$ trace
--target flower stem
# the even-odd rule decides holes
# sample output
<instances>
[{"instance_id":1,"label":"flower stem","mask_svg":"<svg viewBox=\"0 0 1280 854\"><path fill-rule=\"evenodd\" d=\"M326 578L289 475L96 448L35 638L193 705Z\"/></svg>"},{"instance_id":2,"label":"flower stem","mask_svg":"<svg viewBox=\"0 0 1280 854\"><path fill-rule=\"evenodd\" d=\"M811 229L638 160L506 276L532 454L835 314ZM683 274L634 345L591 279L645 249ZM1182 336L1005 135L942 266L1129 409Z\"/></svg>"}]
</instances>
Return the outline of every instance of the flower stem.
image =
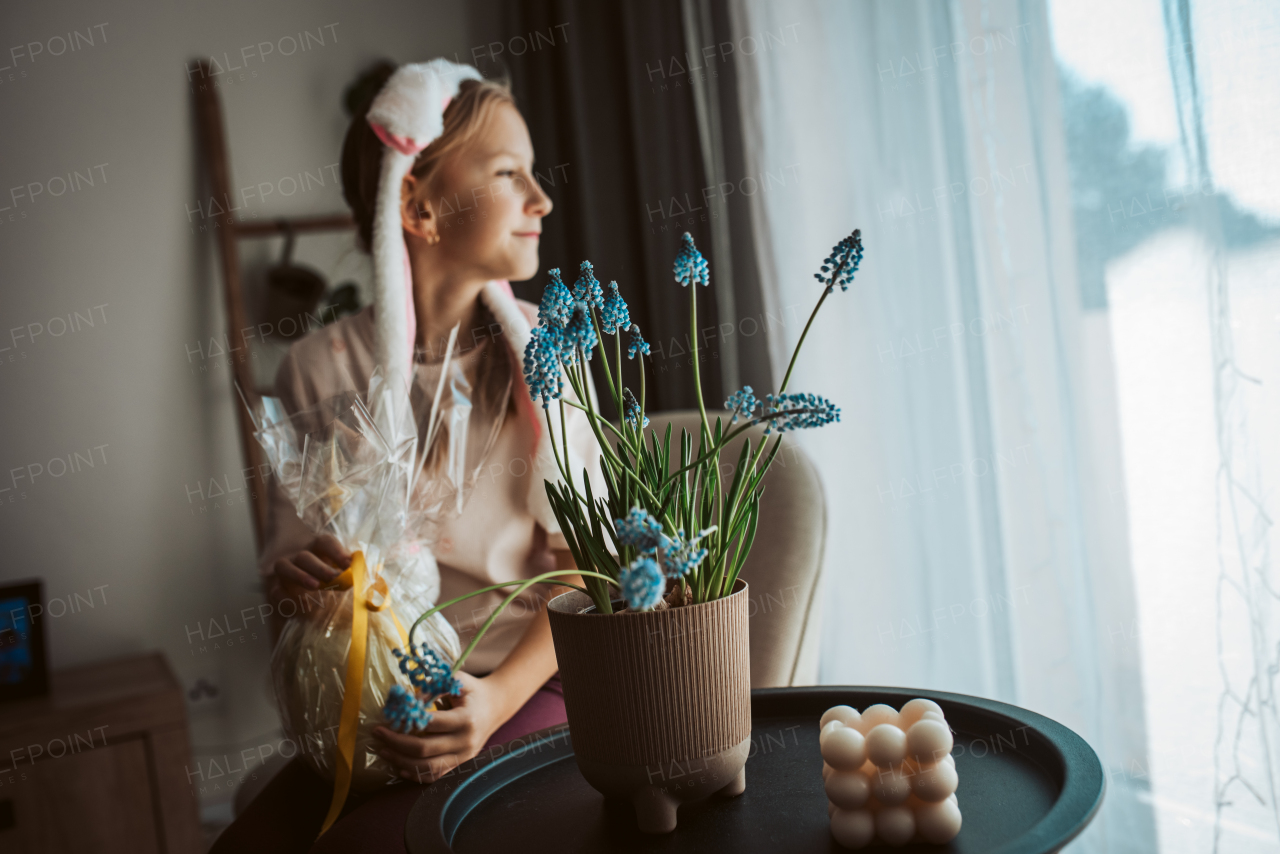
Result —
<instances>
[{"instance_id":1,"label":"flower stem","mask_svg":"<svg viewBox=\"0 0 1280 854\"><path fill-rule=\"evenodd\" d=\"M602 423L606 425L623 439L627 447L633 454L637 453L634 443L621 433L606 419L594 410L591 404L590 389L590 376L585 359L581 359L579 364L581 391L575 387L575 391L582 400L586 402L586 407L578 406L590 415L592 428L601 447L612 456L620 466L622 462L617 459L599 431L596 422ZM620 415L624 415L624 411L620 403L619 410ZM621 420L625 429L625 416ZM606 375L608 371L608 365L606 361ZM567 403L572 406L572 402Z\"/></svg>"},{"instance_id":2,"label":"flower stem","mask_svg":"<svg viewBox=\"0 0 1280 854\"><path fill-rule=\"evenodd\" d=\"M711 436L700 379L699 352L697 337L697 312L696 293L697 283L689 283L690 293L690 328L692 340L691 345L693 357L692 361L698 405L703 428L707 435L707 444L711 445Z\"/></svg>"},{"instance_id":3,"label":"flower stem","mask_svg":"<svg viewBox=\"0 0 1280 854\"><path fill-rule=\"evenodd\" d=\"M839 263L833 271L807 321L797 342L779 390L778 395L785 393L788 383L805 340L815 318L826 298L833 290L842 271L848 262L847 258ZM721 447L733 437L754 424L797 411L791 410L778 412L758 419L754 419L738 430L732 432L722 440ZM764 447L768 442L763 438L753 453L747 471L748 475L753 475ZM741 495L736 496L730 507L730 514L735 516ZM770 456L776 452L783 438L779 433ZM801 409L797 412L803 412L808 410Z\"/></svg>"},{"instance_id":4,"label":"flower stem","mask_svg":"<svg viewBox=\"0 0 1280 854\"><path fill-rule=\"evenodd\" d=\"M577 491L573 478L573 474L569 467L570 460L567 442L567 431L564 423L565 415L563 398L559 406L560 416L561 436L563 448L565 469L564 473L566 481L576 495ZM554 435L552 438L554 442Z\"/></svg>"},{"instance_id":5,"label":"flower stem","mask_svg":"<svg viewBox=\"0 0 1280 854\"><path fill-rule=\"evenodd\" d=\"M597 344L599 348L605 369L605 374L610 386L610 392L620 413L622 410L622 391L620 365L617 385L615 385L612 372L608 360L603 338L600 327L596 320L594 308L590 308L589 313L597 338Z\"/></svg>"},{"instance_id":6,"label":"flower stem","mask_svg":"<svg viewBox=\"0 0 1280 854\"><path fill-rule=\"evenodd\" d=\"M604 421L603 417L596 413L591 403L590 388L589 389L590 377L587 368L587 364L581 350L579 350L579 366L581 390L575 389L580 399L584 401L589 418L588 422L600 448L611 462L620 469L624 467L621 461L609 446L596 421ZM631 442L626 445L631 449Z\"/></svg>"},{"instance_id":7,"label":"flower stem","mask_svg":"<svg viewBox=\"0 0 1280 854\"><path fill-rule=\"evenodd\" d=\"M713 435L710 429L701 383L697 331L697 282L690 282L690 329L692 338L693 368L698 404L705 440L699 444L708 449L706 454L699 454L696 463L704 465L707 458L714 453L715 485L718 502L718 510L721 517L723 513L723 491L722 478L719 465L719 446L715 444ZM718 555L723 549L722 535L716 533L711 552ZM699 581L695 586L701 593L705 593L700 582L703 574L701 566L696 574ZM703 489L709 488L711 483L704 483ZM723 520L717 517L715 521L719 522ZM694 500L697 507L697 495ZM703 601L700 595L698 601Z\"/></svg>"},{"instance_id":8,"label":"flower stem","mask_svg":"<svg viewBox=\"0 0 1280 854\"><path fill-rule=\"evenodd\" d=\"M480 588L458 597L434 606L422 615L412 624L408 634L408 643L411 649L415 647L414 635L421 624L436 613L476 595L522 584L524 580L516 580L495 584ZM576 586L566 582L561 583L567 586ZM585 593L585 588L577 588Z\"/></svg>"},{"instance_id":9,"label":"flower stem","mask_svg":"<svg viewBox=\"0 0 1280 854\"><path fill-rule=\"evenodd\" d=\"M549 414L549 408L544 408L544 414L547 426L549 442L556 460L557 467L563 477L565 475L566 467L566 463L562 463L556 443L553 429Z\"/></svg>"},{"instance_id":10,"label":"flower stem","mask_svg":"<svg viewBox=\"0 0 1280 854\"><path fill-rule=\"evenodd\" d=\"M564 401L566 405L593 416L602 426L608 429L621 440L626 443L628 450L635 451L634 444L629 437L622 432L610 422L597 413L593 413L586 407L573 401Z\"/></svg>"},{"instance_id":11,"label":"flower stem","mask_svg":"<svg viewBox=\"0 0 1280 854\"><path fill-rule=\"evenodd\" d=\"M579 376L570 369L569 373L571 384L579 398L587 401L587 407L560 398L561 412L561 426L564 443L566 467L568 462L567 432L564 428L564 405L573 406L588 413L591 427L601 451L606 460L620 473L631 478L656 506L662 504L636 472L624 465L604 439L596 423L597 420L607 422L590 407L590 399L585 390L578 387L584 384ZM585 501L574 487L574 493L585 506ZM638 457L638 452L628 444L630 448ZM572 488L573 480L566 478Z\"/></svg>"},{"instance_id":12,"label":"flower stem","mask_svg":"<svg viewBox=\"0 0 1280 854\"><path fill-rule=\"evenodd\" d=\"M615 360L617 368L617 386L619 390L617 397L620 422L625 426L625 401L623 397L621 346L620 344L621 336L620 330L615 329L614 337L615 351ZM628 443L629 448L632 443Z\"/></svg>"},{"instance_id":13,"label":"flower stem","mask_svg":"<svg viewBox=\"0 0 1280 854\"><path fill-rule=\"evenodd\" d=\"M847 257L838 264L825 285L821 295L810 315L794 350L786 372L778 393L784 393L795 365L798 355L812 323L825 299L832 291L843 269L848 263Z\"/></svg>"},{"instance_id":14,"label":"flower stem","mask_svg":"<svg viewBox=\"0 0 1280 854\"><path fill-rule=\"evenodd\" d=\"M470 643L450 668L454 672L458 671L490 627L505 609L528 588L537 583L546 583L549 579L565 575L589 575L602 578L617 585L611 578L598 573L575 570L561 570L542 574L522 582L509 582L502 586L513 584L520 584L488 618L478 631ZM445 606L437 606L424 614L414 625L415 629L420 622ZM464 599L492 589L474 591L460 598ZM556 582L561 586L571 586L583 590L575 585L566 585L562 582Z\"/></svg>"},{"instance_id":15,"label":"flower stem","mask_svg":"<svg viewBox=\"0 0 1280 854\"><path fill-rule=\"evenodd\" d=\"M730 443L734 438L753 426L785 416L817 411L811 408L805 407L794 409L782 410L751 420L740 427L723 436L721 442L716 445L705 454L669 475L660 486L664 485L684 472L696 467L705 460L707 455L713 452L717 453Z\"/></svg>"},{"instance_id":16,"label":"flower stem","mask_svg":"<svg viewBox=\"0 0 1280 854\"><path fill-rule=\"evenodd\" d=\"M637 361L639 362L641 395L640 396L640 416L639 423L643 424L646 410L645 383L645 379L644 362L645 354L641 352L637 352ZM641 444L643 444L643 427L640 432L641 436Z\"/></svg>"}]
</instances>

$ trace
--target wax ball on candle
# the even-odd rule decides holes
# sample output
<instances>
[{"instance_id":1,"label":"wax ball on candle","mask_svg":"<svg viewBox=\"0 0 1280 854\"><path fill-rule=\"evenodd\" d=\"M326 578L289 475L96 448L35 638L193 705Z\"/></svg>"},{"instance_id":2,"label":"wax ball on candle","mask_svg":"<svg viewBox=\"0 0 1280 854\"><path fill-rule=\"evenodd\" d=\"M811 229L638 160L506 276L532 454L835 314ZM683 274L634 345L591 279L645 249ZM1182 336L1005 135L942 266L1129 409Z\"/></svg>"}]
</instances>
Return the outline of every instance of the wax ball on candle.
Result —
<instances>
[{"instance_id":1,"label":"wax ball on candle","mask_svg":"<svg viewBox=\"0 0 1280 854\"><path fill-rule=\"evenodd\" d=\"M886 806L895 806L904 802L912 792L910 777L906 773L907 769L899 765L891 768L877 768L874 774L870 779L870 790L878 802Z\"/></svg>"},{"instance_id":2,"label":"wax ball on candle","mask_svg":"<svg viewBox=\"0 0 1280 854\"><path fill-rule=\"evenodd\" d=\"M922 800L928 802L937 802L945 800L956 791L958 784L958 774L952 765L943 762L930 766L922 766L910 778L912 791Z\"/></svg>"},{"instance_id":3,"label":"wax ball on candle","mask_svg":"<svg viewBox=\"0 0 1280 854\"><path fill-rule=\"evenodd\" d=\"M865 734L875 727L881 724L898 724L899 713L890 706L883 704L874 704L863 711L861 717L861 724L858 728Z\"/></svg>"},{"instance_id":4,"label":"wax ball on candle","mask_svg":"<svg viewBox=\"0 0 1280 854\"><path fill-rule=\"evenodd\" d=\"M961 825L957 796L958 780L956 761L950 754L955 738L938 703L921 698L905 703L900 712L885 704L870 705L861 715L848 706L832 707L823 717L819 741L823 761L823 779L833 837L843 847L860 848L877 839L898 847L913 841L944 843L955 837Z\"/></svg>"},{"instance_id":5,"label":"wax ball on candle","mask_svg":"<svg viewBox=\"0 0 1280 854\"><path fill-rule=\"evenodd\" d=\"M837 809L830 814L832 835L840 846L853 849L861 848L867 845L875 834L876 827L874 815L867 809L845 810Z\"/></svg>"},{"instance_id":6,"label":"wax ball on candle","mask_svg":"<svg viewBox=\"0 0 1280 854\"><path fill-rule=\"evenodd\" d=\"M864 763L867 753L865 740L861 733L854 729L842 726L827 733L825 741L821 743L820 751L824 760L834 768L841 771L855 771Z\"/></svg>"},{"instance_id":7,"label":"wax ball on candle","mask_svg":"<svg viewBox=\"0 0 1280 854\"><path fill-rule=\"evenodd\" d=\"M891 846L898 846L906 844L914 836L916 829L916 820L911 810L904 806L894 806L881 808L875 815L875 830L879 837Z\"/></svg>"},{"instance_id":8,"label":"wax ball on candle","mask_svg":"<svg viewBox=\"0 0 1280 854\"><path fill-rule=\"evenodd\" d=\"M877 766L885 767L899 763L907 756L907 736L901 729L890 723L883 723L877 725L866 734L865 742L867 755Z\"/></svg>"},{"instance_id":9,"label":"wax ball on candle","mask_svg":"<svg viewBox=\"0 0 1280 854\"><path fill-rule=\"evenodd\" d=\"M953 796L937 803L927 804L917 809L915 813L916 825L921 835L928 843L942 844L954 839L961 829L962 819L958 804Z\"/></svg>"},{"instance_id":10,"label":"wax ball on candle","mask_svg":"<svg viewBox=\"0 0 1280 854\"><path fill-rule=\"evenodd\" d=\"M855 709L847 705L838 705L827 710L823 715L820 721L820 727L825 728L830 721L837 720L847 726L857 728L857 724L861 717L860 713Z\"/></svg>"},{"instance_id":11,"label":"wax ball on candle","mask_svg":"<svg viewBox=\"0 0 1280 854\"><path fill-rule=\"evenodd\" d=\"M836 772L827 777L824 787L826 795L831 802L842 809L851 810L859 809L865 805L870 795L871 786L866 776L856 770L846 772Z\"/></svg>"},{"instance_id":12,"label":"wax ball on candle","mask_svg":"<svg viewBox=\"0 0 1280 854\"><path fill-rule=\"evenodd\" d=\"M930 719L924 719L913 724L905 735L905 753L921 763L931 764L938 761L951 752L954 743L952 733L946 724Z\"/></svg>"},{"instance_id":13,"label":"wax ball on candle","mask_svg":"<svg viewBox=\"0 0 1280 854\"><path fill-rule=\"evenodd\" d=\"M922 698L917 698L905 703L899 712L899 726L905 730L921 718L926 711L935 711L942 715L941 707L933 701Z\"/></svg>"}]
</instances>

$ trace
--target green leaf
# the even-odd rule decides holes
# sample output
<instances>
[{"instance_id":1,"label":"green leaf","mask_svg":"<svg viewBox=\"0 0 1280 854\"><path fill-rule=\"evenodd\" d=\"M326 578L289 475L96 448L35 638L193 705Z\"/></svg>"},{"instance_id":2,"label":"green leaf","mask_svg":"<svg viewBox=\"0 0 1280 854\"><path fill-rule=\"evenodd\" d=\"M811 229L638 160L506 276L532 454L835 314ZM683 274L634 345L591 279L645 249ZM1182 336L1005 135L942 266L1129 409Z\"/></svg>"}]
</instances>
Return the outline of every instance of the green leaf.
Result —
<instances>
[{"instance_id":1,"label":"green leaf","mask_svg":"<svg viewBox=\"0 0 1280 854\"><path fill-rule=\"evenodd\" d=\"M669 474L670 452L671 445L672 423L668 422L666 429L662 451L660 469L664 475ZM655 451L656 449L656 431L654 431Z\"/></svg>"},{"instance_id":2,"label":"green leaf","mask_svg":"<svg viewBox=\"0 0 1280 854\"><path fill-rule=\"evenodd\" d=\"M758 486L767 472L771 464L782 444L783 435L778 435L770 452L759 469L754 474L749 487L753 490Z\"/></svg>"},{"instance_id":3,"label":"green leaf","mask_svg":"<svg viewBox=\"0 0 1280 854\"><path fill-rule=\"evenodd\" d=\"M622 554L623 547L619 541L613 523L603 526L610 538L619 554ZM598 499L601 507L601 512L610 514L608 518L611 522L613 518L621 518L625 513L619 513L614 517L603 499Z\"/></svg>"},{"instance_id":4,"label":"green leaf","mask_svg":"<svg viewBox=\"0 0 1280 854\"><path fill-rule=\"evenodd\" d=\"M725 585L730 593L739 575L753 544L757 528L759 516L759 500L764 490L759 490L749 504L750 511L749 520L745 541L741 544L735 557L733 570L727 578Z\"/></svg>"},{"instance_id":5,"label":"green leaf","mask_svg":"<svg viewBox=\"0 0 1280 854\"><path fill-rule=\"evenodd\" d=\"M750 436L745 436L743 446L735 470L733 479L727 497L727 505L731 508L737 507L739 491L742 486L746 464L749 460L752 445Z\"/></svg>"},{"instance_id":6,"label":"green leaf","mask_svg":"<svg viewBox=\"0 0 1280 854\"><path fill-rule=\"evenodd\" d=\"M588 473L588 469L584 466L583 471L583 481L586 492L586 500L590 513L591 529L595 539L599 541L603 541L603 535L601 529L600 521Z\"/></svg>"},{"instance_id":7,"label":"green leaf","mask_svg":"<svg viewBox=\"0 0 1280 854\"><path fill-rule=\"evenodd\" d=\"M572 532L574 528L571 517L565 511L564 505L565 499L560 493L558 487L562 485L558 482L544 481L549 500L556 517L562 533ZM576 541L566 533L566 541L577 565L580 569L584 567L590 568L584 559L584 555L579 551Z\"/></svg>"},{"instance_id":8,"label":"green leaf","mask_svg":"<svg viewBox=\"0 0 1280 854\"><path fill-rule=\"evenodd\" d=\"M611 554L598 543L594 540L586 540L586 546L591 552L601 571L610 576L616 579L620 576L620 566Z\"/></svg>"}]
</instances>

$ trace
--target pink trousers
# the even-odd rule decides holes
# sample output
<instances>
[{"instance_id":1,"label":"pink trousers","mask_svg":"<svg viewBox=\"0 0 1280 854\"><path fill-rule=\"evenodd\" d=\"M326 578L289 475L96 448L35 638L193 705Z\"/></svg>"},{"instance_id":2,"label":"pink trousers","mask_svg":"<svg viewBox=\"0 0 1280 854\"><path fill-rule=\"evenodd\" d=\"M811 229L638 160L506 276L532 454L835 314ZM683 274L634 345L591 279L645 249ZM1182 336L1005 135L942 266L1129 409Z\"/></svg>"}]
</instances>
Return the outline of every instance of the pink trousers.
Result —
<instances>
[{"instance_id":1,"label":"pink trousers","mask_svg":"<svg viewBox=\"0 0 1280 854\"><path fill-rule=\"evenodd\" d=\"M319 840L315 839L326 815L332 792L332 784L317 775L299 758L285 766L215 842L209 854L239 854L251 852L330 854L357 852L372 854L405 854L404 825L423 787L409 783L394 785L371 795L350 797L339 819ZM567 721L559 675L546 682L511 719L501 726L486 743L485 748Z\"/></svg>"}]
</instances>

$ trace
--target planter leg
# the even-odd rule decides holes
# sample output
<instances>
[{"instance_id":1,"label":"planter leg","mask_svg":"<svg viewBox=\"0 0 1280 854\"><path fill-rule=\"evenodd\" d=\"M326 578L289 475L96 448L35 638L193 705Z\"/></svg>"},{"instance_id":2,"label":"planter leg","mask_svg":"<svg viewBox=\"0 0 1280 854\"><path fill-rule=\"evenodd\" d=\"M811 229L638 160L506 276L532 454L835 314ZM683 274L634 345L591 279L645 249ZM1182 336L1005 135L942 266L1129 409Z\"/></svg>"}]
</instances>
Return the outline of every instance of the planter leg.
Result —
<instances>
[{"instance_id":1,"label":"planter leg","mask_svg":"<svg viewBox=\"0 0 1280 854\"><path fill-rule=\"evenodd\" d=\"M636 791L632 798L638 826L641 832L652 834L664 834L674 831L677 825L677 812L678 802L656 787L646 786Z\"/></svg>"},{"instance_id":2,"label":"planter leg","mask_svg":"<svg viewBox=\"0 0 1280 854\"><path fill-rule=\"evenodd\" d=\"M745 790L746 783L745 776L745 766L738 773L735 778L723 787L717 794L729 797L735 797L742 794Z\"/></svg>"}]
</instances>

